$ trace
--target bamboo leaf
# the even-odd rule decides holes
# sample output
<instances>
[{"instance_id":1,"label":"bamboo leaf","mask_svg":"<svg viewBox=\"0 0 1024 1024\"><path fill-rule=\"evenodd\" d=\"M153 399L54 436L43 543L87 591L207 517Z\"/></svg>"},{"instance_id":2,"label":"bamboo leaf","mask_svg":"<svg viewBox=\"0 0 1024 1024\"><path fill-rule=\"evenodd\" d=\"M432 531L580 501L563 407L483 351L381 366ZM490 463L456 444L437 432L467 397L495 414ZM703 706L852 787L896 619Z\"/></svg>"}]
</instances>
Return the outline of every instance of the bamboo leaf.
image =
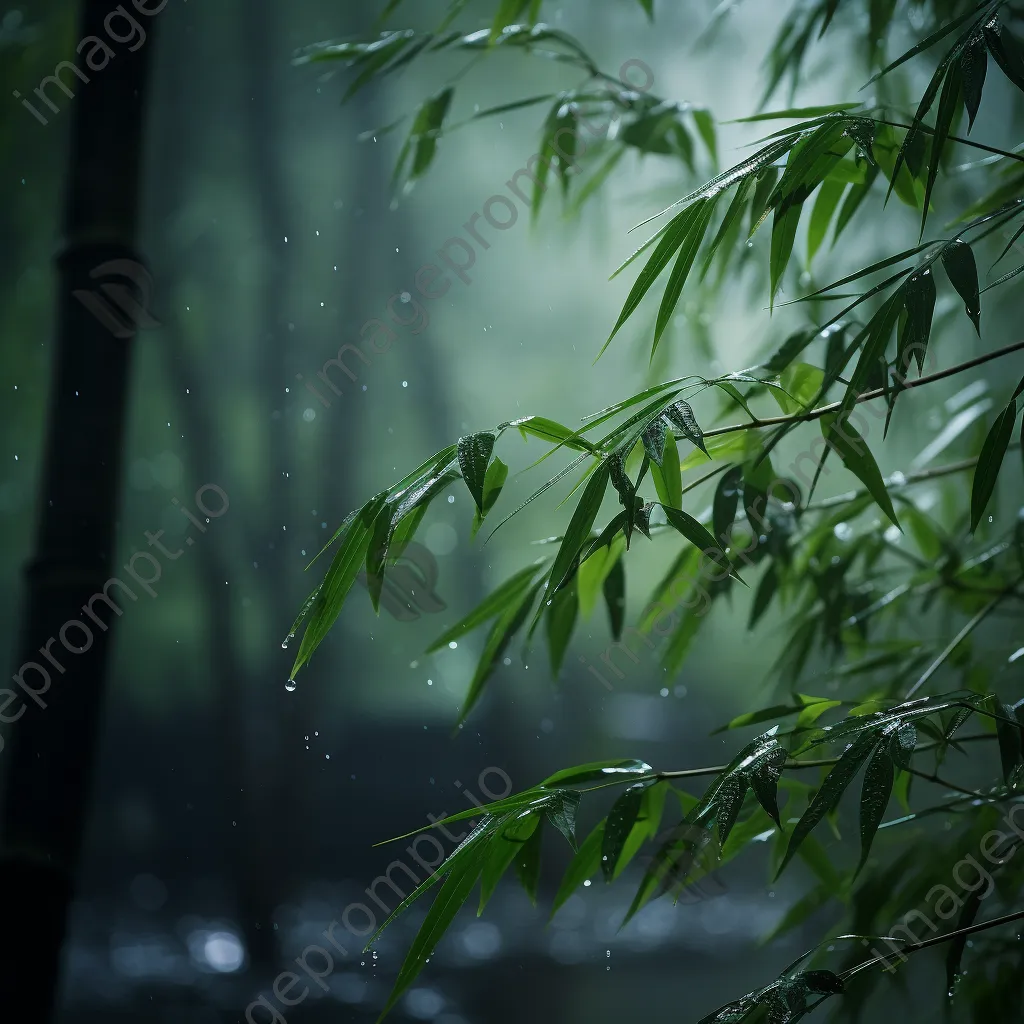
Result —
<instances>
[{"instance_id":1,"label":"bamboo leaf","mask_svg":"<svg viewBox=\"0 0 1024 1024\"><path fill-rule=\"evenodd\" d=\"M974 474L971 497L971 532L976 530L993 494L996 482L1011 436L1017 412L1015 401L1011 400L1010 404L998 415L985 439Z\"/></svg>"},{"instance_id":2,"label":"bamboo leaf","mask_svg":"<svg viewBox=\"0 0 1024 1024\"><path fill-rule=\"evenodd\" d=\"M861 795L860 814L861 856L855 875L860 873L866 863L875 835L883 817L891 795L894 779L894 763L887 744L881 743L876 749L866 769Z\"/></svg>"},{"instance_id":3,"label":"bamboo leaf","mask_svg":"<svg viewBox=\"0 0 1024 1024\"><path fill-rule=\"evenodd\" d=\"M799 848L802 842L820 822L839 802L844 792L874 749L878 741L875 731L865 731L858 736L825 778L810 804L793 830L785 855L776 875L780 875Z\"/></svg>"},{"instance_id":4,"label":"bamboo leaf","mask_svg":"<svg viewBox=\"0 0 1024 1024\"><path fill-rule=\"evenodd\" d=\"M968 113L968 134L972 128L980 106L987 70L987 53L984 36L979 33L971 38L960 58L960 68L965 106Z\"/></svg>"},{"instance_id":5,"label":"bamboo leaf","mask_svg":"<svg viewBox=\"0 0 1024 1024\"><path fill-rule=\"evenodd\" d=\"M494 448L496 437L494 431L486 431L458 439L458 459L463 478L474 500L478 511L483 515L484 507L484 488L489 461Z\"/></svg>"},{"instance_id":6,"label":"bamboo leaf","mask_svg":"<svg viewBox=\"0 0 1024 1024\"><path fill-rule=\"evenodd\" d=\"M502 584L486 598L468 615L437 638L427 649L428 654L447 646L504 611L526 592L539 570L539 566L535 564L519 571Z\"/></svg>"},{"instance_id":7,"label":"bamboo leaf","mask_svg":"<svg viewBox=\"0 0 1024 1024\"><path fill-rule=\"evenodd\" d=\"M616 801L609 812L605 826L601 849L601 867L606 881L610 882L613 878L627 840L637 820L645 794L646 784L637 783L626 790Z\"/></svg>"},{"instance_id":8,"label":"bamboo leaf","mask_svg":"<svg viewBox=\"0 0 1024 1024\"><path fill-rule=\"evenodd\" d=\"M945 270L950 282L965 302L965 309L980 337L980 303L977 266L971 246L961 239L957 239L944 247L941 258Z\"/></svg>"},{"instance_id":9,"label":"bamboo leaf","mask_svg":"<svg viewBox=\"0 0 1024 1024\"><path fill-rule=\"evenodd\" d=\"M567 868L553 902L551 916L552 918L557 911L584 882L592 877L600 870L605 821L601 820L580 845L575 855Z\"/></svg>"},{"instance_id":10,"label":"bamboo leaf","mask_svg":"<svg viewBox=\"0 0 1024 1024\"><path fill-rule=\"evenodd\" d=\"M863 437L853 428L848 419L840 419L838 414L827 414L821 418L821 430L829 449L836 451L847 468L856 475L868 490L874 500L894 525L901 529L892 502L871 451Z\"/></svg>"}]
</instances>

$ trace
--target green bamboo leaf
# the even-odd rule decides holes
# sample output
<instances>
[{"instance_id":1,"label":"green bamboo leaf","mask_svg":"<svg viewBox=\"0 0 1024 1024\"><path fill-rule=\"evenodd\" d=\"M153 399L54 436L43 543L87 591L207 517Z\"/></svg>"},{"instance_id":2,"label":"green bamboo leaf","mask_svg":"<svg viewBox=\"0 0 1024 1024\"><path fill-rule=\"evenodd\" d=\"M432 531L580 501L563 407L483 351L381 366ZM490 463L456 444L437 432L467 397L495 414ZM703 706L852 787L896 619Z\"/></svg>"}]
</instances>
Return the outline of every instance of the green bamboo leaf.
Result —
<instances>
[{"instance_id":1,"label":"green bamboo leaf","mask_svg":"<svg viewBox=\"0 0 1024 1024\"><path fill-rule=\"evenodd\" d=\"M632 287L617 321L601 350L602 354L621 327L632 314L668 264L672 257L684 244L690 232L695 218L699 216L701 207L695 204L676 215L666 228L663 236Z\"/></svg>"},{"instance_id":2,"label":"green bamboo leaf","mask_svg":"<svg viewBox=\"0 0 1024 1024\"><path fill-rule=\"evenodd\" d=\"M481 526L485 517L491 510L499 497L508 475L508 466L495 456L490 463L485 474L483 484L483 497L482 506L474 512L471 536L475 537Z\"/></svg>"},{"instance_id":3,"label":"green bamboo leaf","mask_svg":"<svg viewBox=\"0 0 1024 1024\"><path fill-rule=\"evenodd\" d=\"M863 184L850 186L837 216L833 233L832 247L834 247L843 231L870 192L880 172L880 168L876 165L869 167Z\"/></svg>"},{"instance_id":4,"label":"green bamboo leaf","mask_svg":"<svg viewBox=\"0 0 1024 1024\"><path fill-rule=\"evenodd\" d=\"M448 645L506 610L526 592L539 571L539 566L534 564L519 571L502 584L486 598L468 615L437 638L427 649L426 653L432 653Z\"/></svg>"},{"instance_id":5,"label":"green bamboo leaf","mask_svg":"<svg viewBox=\"0 0 1024 1024\"><path fill-rule=\"evenodd\" d=\"M418 110L408 136L397 161L392 181L393 186L401 179L405 171L410 151L413 151L411 166L408 173L407 184L412 185L427 171L436 153L437 142L455 90L449 87L425 101Z\"/></svg>"},{"instance_id":6,"label":"green bamboo leaf","mask_svg":"<svg viewBox=\"0 0 1024 1024\"><path fill-rule=\"evenodd\" d=\"M992 710L999 716L996 720L997 735L1003 776L1008 786L1016 789L1024 769L1024 749L1022 749L1022 727L1017 724L1018 716L1014 706L992 699Z\"/></svg>"},{"instance_id":7,"label":"green bamboo leaf","mask_svg":"<svg viewBox=\"0 0 1024 1024\"><path fill-rule=\"evenodd\" d=\"M529 434L548 441L553 441L582 452L596 453L596 446L585 438L581 436L579 432L548 418L539 416L531 416L514 422L524 439Z\"/></svg>"},{"instance_id":8,"label":"green bamboo leaf","mask_svg":"<svg viewBox=\"0 0 1024 1024\"><path fill-rule=\"evenodd\" d=\"M485 480L489 462L495 445L496 435L493 431L486 431L458 439L458 459L463 478L479 512L483 513Z\"/></svg>"},{"instance_id":9,"label":"green bamboo leaf","mask_svg":"<svg viewBox=\"0 0 1024 1024\"><path fill-rule=\"evenodd\" d=\"M581 616L589 618L597 602L598 597L602 592L604 582L625 550L625 537L619 534L610 544L595 547L581 564L576 579Z\"/></svg>"},{"instance_id":10,"label":"green bamboo leaf","mask_svg":"<svg viewBox=\"0 0 1024 1024\"><path fill-rule=\"evenodd\" d=\"M676 429L680 431L699 449L706 455L708 454L703 433L693 413L692 407L685 401L680 400L669 406L664 410L664 414Z\"/></svg>"},{"instance_id":11,"label":"green bamboo leaf","mask_svg":"<svg viewBox=\"0 0 1024 1024\"><path fill-rule=\"evenodd\" d=\"M730 468L720 479L714 495L712 520L714 535L723 545L731 535L731 531L735 521L742 485L743 467Z\"/></svg>"},{"instance_id":12,"label":"green bamboo leaf","mask_svg":"<svg viewBox=\"0 0 1024 1024\"><path fill-rule=\"evenodd\" d=\"M980 302L977 267L971 245L959 238L944 246L941 259L950 282L964 301L966 312L974 324L980 337Z\"/></svg>"},{"instance_id":13,"label":"green bamboo leaf","mask_svg":"<svg viewBox=\"0 0 1024 1024\"><path fill-rule=\"evenodd\" d=\"M833 216L846 190L846 182L827 179L821 185L813 207L808 226L807 243L807 261L810 265L824 240Z\"/></svg>"},{"instance_id":14,"label":"green bamboo leaf","mask_svg":"<svg viewBox=\"0 0 1024 1024\"><path fill-rule=\"evenodd\" d=\"M718 197L714 197L698 200L684 212L692 215L688 230L679 250L677 258L669 277L657 317L652 353L652 360L662 337L670 322L683 287L693 265L710 223Z\"/></svg>"},{"instance_id":15,"label":"green bamboo leaf","mask_svg":"<svg viewBox=\"0 0 1024 1024\"><path fill-rule=\"evenodd\" d=\"M823 115L846 112L858 108L862 104L855 102L815 106L796 108L788 108L783 110L766 112L733 120L727 123L753 123L778 119L790 119L799 120L818 117Z\"/></svg>"},{"instance_id":16,"label":"green bamboo leaf","mask_svg":"<svg viewBox=\"0 0 1024 1024\"><path fill-rule=\"evenodd\" d=\"M750 190L753 184L753 178L744 178L737 189L726 213L713 240L706 249L701 274L701 280L705 280L716 254L725 241L733 239L746 206ZM727 252L724 260L729 260Z\"/></svg>"},{"instance_id":17,"label":"green bamboo leaf","mask_svg":"<svg viewBox=\"0 0 1024 1024\"><path fill-rule=\"evenodd\" d=\"M846 285L854 281L905 260L921 252L935 243L924 243L886 258L860 270L853 274L824 286L809 294L801 297L798 301L807 301L817 298Z\"/></svg>"},{"instance_id":18,"label":"green bamboo leaf","mask_svg":"<svg viewBox=\"0 0 1024 1024\"><path fill-rule=\"evenodd\" d=\"M543 820L541 820L530 836L520 847L515 857L514 863L517 876L532 904L536 905L540 880L541 858L541 848L543 833Z\"/></svg>"},{"instance_id":19,"label":"green bamboo leaf","mask_svg":"<svg viewBox=\"0 0 1024 1024\"><path fill-rule=\"evenodd\" d=\"M546 614L548 647L552 675L557 678L578 617L579 603L575 581L556 593Z\"/></svg>"},{"instance_id":20,"label":"green bamboo leaf","mask_svg":"<svg viewBox=\"0 0 1024 1024\"><path fill-rule=\"evenodd\" d=\"M663 510L670 525L688 540L715 561L723 568L731 568L721 545L703 525L684 511L666 505L662 505Z\"/></svg>"},{"instance_id":21,"label":"green bamboo leaf","mask_svg":"<svg viewBox=\"0 0 1024 1024\"><path fill-rule=\"evenodd\" d=\"M789 753L780 745L776 743L758 757L748 769L750 784L757 799L761 806L781 830L782 826L779 815L777 793L779 781Z\"/></svg>"},{"instance_id":22,"label":"green bamboo leaf","mask_svg":"<svg viewBox=\"0 0 1024 1024\"><path fill-rule=\"evenodd\" d=\"M464 722L481 695L485 684L495 670L516 632L521 628L533 604L543 581L537 581L505 608L495 620L485 642L483 650L463 704L459 720L460 724Z\"/></svg>"},{"instance_id":23,"label":"green bamboo leaf","mask_svg":"<svg viewBox=\"0 0 1024 1024\"><path fill-rule=\"evenodd\" d=\"M551 591L559 589L574 571L575 563L583 545L589 537L604 498L611 471L610 460L605 458L597 465L566 528L563 539L551 571Z\"/></svg>"},{"instance_id":24,"label":"green bamboo leaf","mask_svg":"<svg viewBox=\"0 0 1024 1024\"><path fill-rule=\"evenodd\" d=\"M855 874L859 874L866 862L877 830L886 810L892 791L894 779L894 763L887 743L880 743L872 756L865 772L860 805L861 856Z\"/></svg>"},{"instance_id":25,"label":"green bamboo leaf","mask_svg":"<svg viewBox=\"0 0 1024 1024\"><path fill-rule=\"evenodd\" d=\"M838 414L827 414L821 418L821 430L829 449L836 451L846 467L858 477L881 509L897 528L901 529L892 502L871 451L863 437L853 428L848 419L840 419Z\"/></svg>"},{"instance_id":26,"label":"green bamboo leaf","mask_svg":"<svg viewBox=\"0 0 1024 1024\"><path fill-rule=\"evenodd\" d=\"M676 507L682 503L682 489L680 461L676 439L671 433L666 433L661 466L652 465L651 471L656 490L661 502Z\"/></svg>"},{"instance_id":27,"label":"green bamboo leaf","mask_svg":"<svg viewBox=\"0 0 1024 1024\"><path fill-rule=\"evenodd\" d=\"M870 78L863 88L867 87L877 80L951 33L958 27L976 16L987 4L989 0L985 0L970 11L946 24L930 35L913 46L901 56Z\"/></svg>"},{"instance_id":28,"label":"green bamboo leaf","mask_svg":"<svg viewBox=\"0 0 1024 1024\"><path fill-rule=\"evenodd\" d=\"M605 578L602 589L608 610L611 632L614 640L618 641L621 637L625 619L625 588L626 582L624 566L621 557L613 563L609 573Z\"/></svg>"},{"instance_id":29,"label":"green bamboo leaf","mask_svg":"<svg viewBox=\"0 0 1024 1024\"><path fill-rule=\"evenodd\" d=\"M968 113L968 134L972 127L980 106L987 70L987 53L984 35L980 33L973 36L961 55L960 68L965 106Z\"/></svg>"},{"instance_id":30,"label":"green bamboo leaf","mask_svg":"<svg viewBox=\"0 0 1024 1024\"><path fill-rule=\"evenodd\" d=\"M961 973L962 958L969 938L969 934L959 934L951 942L946 958L947 996L951 1000L957 989ZM954 931L959 932L970 927L974 922L980 909L981 903L990 890L980 886L970 891L964 898L963 906Z\"/></svg>"},{"instance_id":31,"label":"green bamboo leaf","mask_svg":"<svg viewBox=\"0 0 1024 1024\"><path fill-rule=\"evenodd\" d=\"M802 199L798 200L788 196L775 210L772 233L770 260L770 308L774 305L775 297L781 284L782 276L789 262L792 252L802 209Z\"/></svg>"},{"instance_id":32,"label":"green bamboo leaf","mask_svg":"<svg viewBox=\"0 0 1024 1024\"><path fill-rule=\"evenodd\" d=\"M767 610L778 589L780 581L777 567L773 561L759 583L752 604L747 628L752 630L757 623Z\"/></svg>"},{"instance_id":33,"label":"green bamboo leaf","mask_svg":"<svg viewBox=\"0 0 1024 1024\"><path fill-rule=\"evenodd\" d=\"M536 830L542 819L540 813L529 811L515 818L491 840L486 862L482 871L480 899L477 912L479 916L484 910L501 878L520 852L523 845Z\"/></svg>"},{"instance_id":34,"label":"green bamboo leaf","mask_svg":"<svg viewBox=\"0 0 1024 1024\"><path fill-rule=\"evenodd\" d=\"M932 193L937 177L941 158L962 93L962 79L959 63L953 63L947 72L940 97L929 152L929 165L925 186L922 207L921 234L923 235L930 206Z\"/></svg>"},{"instance_id":35,"label":"green bamboo leaf","mask_svg":"<svg viewBox=\"0 0 1024 1024\"><path fill-rule=\"evenodd\" d=\"M349 526L339 549L336 553L315 598L307 619L301 642L290 675L292 679L307 662L325 637L340 613L346 597L357 577L370 543L371 526L387 498L387 492L381 492L369 500Z\"/></svg>"},{"instance_id":36,"label":"green bamboo leaf","mask_svg":"<svg viewBox=\"0 0 1024 1024\"><path fill-rule=\"evenodd\" d=\"M562 834L575 852L577 848L575 833L576 814L581 800L581 794L573 790L557 790L553 799L545 809L547 818Z\"/></svg>"},{"instance_id":37,"label":"green bamboo leaf","mask_svg":"<svg viewBox=\"0 0 1024 1024\"><path fill-rule=\"evenodd\" d=\"M438 892L406 956L381 1015L381 1019L388 1014L419 974L446 930L470 895L483 870L488 853L486 843L472 849L471 853L453 864L445 881Z\"/></svg>"},{"instance_id":38,"label":"green bamboo leaf","mask_svg":"<svg viewBox=\"0 0 1024 1024\"><path fill-rule=\"evenodd\" d=\"M971 497L971 532L976 530L993 494L996 482L1011 436L1016 416L1016 402L1011 400L1010 404L997 416L984 442L974 474Z\"/></svg>"},{"instance_id":39,"label":"green bamboo leaf","mask_svg":"<svg viewBox=\"0 0 1024 1024\"><path fill-rule=\"evenodd\" d=\"M814 828L839 802L843 794L865 761L870 756L878 741L875 731L865 731L858 736L825 778L810 804L794 828L785 855L776 875L780 875L799 848L801 844Z\"/></svg>"},{"instance_id":40,"label":"green bamboo leaf","mask_svg":"<svg viewBox=\"0 0 1024 1024\"><path fill-rule=\"evenodd\" d=\"M593 781L602 781L606 782L619 781L624 782L653 774L653 769L649 764L635 759L620 759L589 763L560 771L547 778L539 785L547 789Z\"/></svg>"},{"instance_id":41,"label":"green bamboo leaf","mask_svg":"<svg viewBox=\"0 0 1024 1024\"><path fill-rule=\"evenodd\" d=\"M929 266L911 275L904 287L904 296L907 318L899 334L897 361L897 372L902 377L909 373L911 354L917 363L919 372L923 371L927 345L930 336L936 298L936 289L933 275Z\"/></svg>"},{"instance_id":42,"label":"green bamboo leaf","mask_svg":"<svg viewBox=\"0 0 1024 1024\"><path fill-rule=\"evenodd\" d=\"M626 790L615 802L608 814L604 831L601 849L601 867L606 881L610 882L616 874L616 869L627 840L636 823L647 787L646 783L637 783Z\"/></svg>"},{"instance_id":43,"label":"green bamboo leaf","mask_svg":"<svg viewBox=\"0 0 1024 1024\"><path fill-rule=\"evenodd\" d=\"M551 914L552 919L558 910L585 881L591 878L600 870L605 823L602 819L580 845L578 850L567 868L553 902Z\"/></svg>"},{"instance_id":44,"label":"green bamboo leaf","mask_svg":"<svg viewBox=\"0 0 1024 1024\"><path fill-rule=\"evenodd\" d=\"M1024 92L1024 64L1017 42L1004 27L996 16L984 25L983 33L989 52L1009 80L1020 90Z\"/></svg>"},{"instance_id":45,"label":"green bamboo leaf","mask_svg":"<svg viewBox=\"0 0 1024 1024\"><path fill-rule=\"evenodd\" d=\"M904 723L893 733L891 745L891 755L896 765L905 771L911 767L913 754L917 744L917 731L912 723Z\"/></svg>"},{"instance_id":46,"label":"green bamboo leaf","mask_svg":"<svg viewBox=\"0 0 1024 1024\"><path fill-rule=\"evenodd\" d=\"M663 464L663 459L667 429L667 424L663 417L659 416L645 429L642 435L642 441L645 452L652 463L660 469Z\"/></svg>"}]
</instances>

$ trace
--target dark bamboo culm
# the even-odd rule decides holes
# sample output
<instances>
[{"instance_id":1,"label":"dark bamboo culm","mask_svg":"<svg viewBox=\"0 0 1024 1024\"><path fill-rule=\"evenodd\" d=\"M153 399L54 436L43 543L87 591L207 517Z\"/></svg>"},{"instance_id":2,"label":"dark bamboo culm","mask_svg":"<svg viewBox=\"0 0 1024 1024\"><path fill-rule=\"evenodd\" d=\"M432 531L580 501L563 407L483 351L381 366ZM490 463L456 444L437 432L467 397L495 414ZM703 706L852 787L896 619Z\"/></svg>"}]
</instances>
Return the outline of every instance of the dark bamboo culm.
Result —
<instances>
[{"instance_id":1,"label":"dark bamboo culm","mask_svg":"<svg viewBox=\"0 0 1024 1024\"><path fill-rule=\"evenodd\" d=\"M52 650L64 668L63 675L38 652L70 620L83 618L82 608L116 570L114 563L133 327L112 330L110 317L98 318L74 292L102 294L90 271L112 260L142 263L135 249L145 88L158 18L146 18L147 41L134 52L120 46L114 59L76 86L74 99L64 100L60 116L71 118L63 244L57 256L56 325L35 552L25 569L26 597L14 672L30 660L47 668L52 682L41 706L29 699L18 722L5 726L4 773L6 781L0 852L4 926L0 931L0 991L19 992L18 1024L47 1024L57 997L60 961L88 813L108 658L117 617L101 603L95 606L109 627L105 632L91 622L93 641L86 653L70 654L58 644ZM103 22L111 10L110 0L83 0L77 38L106 36ZM115 270L121 296L131 306L132 290ZM31 671L23 677L34 687L42 688L42 675ZM84 633L68 631L69 643L85 646Z\"/></svg>"}]
</instances>

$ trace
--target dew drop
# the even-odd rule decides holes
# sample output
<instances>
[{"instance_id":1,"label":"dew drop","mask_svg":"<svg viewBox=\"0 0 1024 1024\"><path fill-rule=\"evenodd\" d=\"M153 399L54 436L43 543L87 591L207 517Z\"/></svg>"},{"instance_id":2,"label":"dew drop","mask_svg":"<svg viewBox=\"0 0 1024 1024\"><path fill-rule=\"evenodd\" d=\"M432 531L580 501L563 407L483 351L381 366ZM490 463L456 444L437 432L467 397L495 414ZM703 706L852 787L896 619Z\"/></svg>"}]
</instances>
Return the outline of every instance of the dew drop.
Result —
<instances>
[{"instance_id":1,"label":"dew drop","mask_svg":"<svg viewBox=\"0 0 1024 1024\"><path fill-rule=\"evenodd\" d=\"M295 679L290 678L285 682L285 687L286 691L290 692L294 692L297 686Z\"/></svg>"}]
</instances>

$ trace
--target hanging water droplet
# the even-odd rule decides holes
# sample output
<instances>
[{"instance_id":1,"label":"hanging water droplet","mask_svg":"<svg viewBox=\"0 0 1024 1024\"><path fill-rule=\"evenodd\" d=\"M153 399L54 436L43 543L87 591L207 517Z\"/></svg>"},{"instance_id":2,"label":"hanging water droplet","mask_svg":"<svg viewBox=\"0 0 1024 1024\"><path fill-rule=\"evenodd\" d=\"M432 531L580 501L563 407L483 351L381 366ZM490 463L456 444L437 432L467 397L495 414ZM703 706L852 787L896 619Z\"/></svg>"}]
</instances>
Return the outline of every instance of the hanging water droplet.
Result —
<instances>
[{"instance_id":1,"label":"hanging water droplet","mask_svg":"<svg viewBox=\"0 0 1024 1024\"><path fill-rule=\"evenodd\" d=\"M286 691L291 692L295 691L297 684L294 678L290 678L285 682L285 687Z\"/></svg>"}]
</instances>

